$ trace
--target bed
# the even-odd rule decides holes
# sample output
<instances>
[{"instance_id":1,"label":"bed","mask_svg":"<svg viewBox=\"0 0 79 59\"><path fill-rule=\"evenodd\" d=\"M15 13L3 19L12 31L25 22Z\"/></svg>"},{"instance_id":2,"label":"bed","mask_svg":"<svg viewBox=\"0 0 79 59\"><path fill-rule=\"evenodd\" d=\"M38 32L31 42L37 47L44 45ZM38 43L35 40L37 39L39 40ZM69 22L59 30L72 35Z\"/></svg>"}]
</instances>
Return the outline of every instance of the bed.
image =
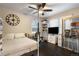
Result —
<instances>
[{"instance_id":1,"label":"bed","mask_svg":"<svg viewBox=\"0 0 79 59\"><path fill-rule=\"evenodd\" d=\"M20 38L17 38L9 40L5 40L3 44L3 55L8 56L19 56L25 53L27 53L33 51L37 49L37 42L34 40L30 39L26 37L21 37L21 36L20 34ZM7 35L7 37L8 37L8 36Z\"/></svg>"}]
</instances>

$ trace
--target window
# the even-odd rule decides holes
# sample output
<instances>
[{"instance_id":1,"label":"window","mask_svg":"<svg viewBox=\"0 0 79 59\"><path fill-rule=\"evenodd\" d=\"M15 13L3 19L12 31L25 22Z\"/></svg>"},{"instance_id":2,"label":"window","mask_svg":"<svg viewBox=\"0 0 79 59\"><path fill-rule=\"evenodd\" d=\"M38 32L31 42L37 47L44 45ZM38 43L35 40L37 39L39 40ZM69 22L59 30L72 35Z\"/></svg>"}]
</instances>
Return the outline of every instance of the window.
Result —
<instances>
[{"instance_id":1,"label":"window","mask_svg":"<svg viewBox=\"0 0 79 59\"><path fill-rule=\"evenodd\" d=\"M33 19L32 26L32 32L37 32L38 26L38 20L36 18L34 21Z\"/></svg>"}]
</instances>

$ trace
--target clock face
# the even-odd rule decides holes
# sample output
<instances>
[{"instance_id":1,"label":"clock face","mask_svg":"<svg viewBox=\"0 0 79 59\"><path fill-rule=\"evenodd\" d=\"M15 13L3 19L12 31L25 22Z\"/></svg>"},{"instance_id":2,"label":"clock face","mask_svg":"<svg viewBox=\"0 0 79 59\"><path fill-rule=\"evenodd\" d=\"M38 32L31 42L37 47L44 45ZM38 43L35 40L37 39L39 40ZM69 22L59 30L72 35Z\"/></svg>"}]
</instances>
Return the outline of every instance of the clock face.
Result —
<instances>
[{"instance_id":1,"label":"clock face","mask_svg":"<svg viewBox=\"0 0 79 59\"><path fill-rule=\"evenodd\" d=\"M6 19L6 21L9 25L14 26L18 25L20 22L20 20L18 16L14 14L8 14L5 19Z\"/></svg>"}]
</instances>

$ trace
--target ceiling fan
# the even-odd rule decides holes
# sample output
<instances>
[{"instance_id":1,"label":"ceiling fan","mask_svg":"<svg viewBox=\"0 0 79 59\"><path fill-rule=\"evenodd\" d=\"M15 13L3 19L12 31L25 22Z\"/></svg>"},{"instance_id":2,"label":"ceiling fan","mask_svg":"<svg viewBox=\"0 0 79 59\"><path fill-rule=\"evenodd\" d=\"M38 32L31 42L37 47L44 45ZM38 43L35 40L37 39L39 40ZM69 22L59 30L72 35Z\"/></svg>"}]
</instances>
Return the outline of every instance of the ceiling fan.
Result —
<instances>
[{"instance_id":1,"label":"ceiling fan","mask_svg":"<svg viewBox=\"0 0 79 59\"><path fill-rule=\"evenodd\" d=\"M30 8L35 10L37 11L32 14L38 13L38 9L40 11L42 11L42 15L44 15L44 12L51 12L53 10L51 9L46 8L48 9L44 9L44 8L46 5L46 3L38 3L36 6L36 8L32 6L27 6Z\"/></svg>"}]
</instances>

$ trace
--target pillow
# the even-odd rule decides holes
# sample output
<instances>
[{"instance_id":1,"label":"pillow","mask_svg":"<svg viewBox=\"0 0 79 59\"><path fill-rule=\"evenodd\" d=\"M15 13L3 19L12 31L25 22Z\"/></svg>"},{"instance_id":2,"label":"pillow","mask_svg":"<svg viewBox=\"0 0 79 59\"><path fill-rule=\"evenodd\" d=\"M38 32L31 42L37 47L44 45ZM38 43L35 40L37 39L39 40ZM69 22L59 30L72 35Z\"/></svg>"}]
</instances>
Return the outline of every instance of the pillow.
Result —
<instances>
[{"instance_id":1,"label":"pillow","mask_svg":"<svg viewBox=\"0 0 79 59\"><path fill-rule=\"evenodd\" d=\"M11 34L7 34L5 37L5 39L10 40L14 39L14 34L12 32Z\"/></svg>"},{"instance_id":2,"label":"pillow","mask_svg":"<svg viewBox=\"0 0 79 59\"><path fill-rule=\"evenodd\" d=\"M17 33L13 36L16 38L24 38L25 37L25 33Z\"/></svg>"},{"instance_id":3,"label":"pillow","mask_svg":"<svg viewBox=\"0 0 79 59\"><path fill-rule=\"evenodd\" d=\"M25 37L28 37L28 35L29 34L25 33Z\"/></svg>"}]
</instances>

